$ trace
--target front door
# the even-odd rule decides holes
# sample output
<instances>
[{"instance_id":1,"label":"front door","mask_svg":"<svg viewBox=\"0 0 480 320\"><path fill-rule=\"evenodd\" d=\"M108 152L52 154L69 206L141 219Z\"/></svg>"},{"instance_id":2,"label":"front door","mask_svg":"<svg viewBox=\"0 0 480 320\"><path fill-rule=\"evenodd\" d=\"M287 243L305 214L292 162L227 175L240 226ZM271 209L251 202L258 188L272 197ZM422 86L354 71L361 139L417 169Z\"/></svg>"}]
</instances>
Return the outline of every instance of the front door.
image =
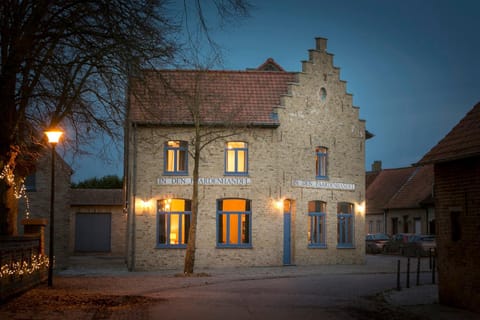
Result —
<instances>
[{"instance_id":1,"label":"front door","mask_svg":"<svg viewBox=\"0 0 480 320\"><path fill-rule=\"evenodd\" d=\"M284 246L283 255L283 264L286 265L290 265L291 263L291 208L291 201L289 200L284 200L283 206L284 224L284 235L283 248Z\"/></svg>"}]
</instances>

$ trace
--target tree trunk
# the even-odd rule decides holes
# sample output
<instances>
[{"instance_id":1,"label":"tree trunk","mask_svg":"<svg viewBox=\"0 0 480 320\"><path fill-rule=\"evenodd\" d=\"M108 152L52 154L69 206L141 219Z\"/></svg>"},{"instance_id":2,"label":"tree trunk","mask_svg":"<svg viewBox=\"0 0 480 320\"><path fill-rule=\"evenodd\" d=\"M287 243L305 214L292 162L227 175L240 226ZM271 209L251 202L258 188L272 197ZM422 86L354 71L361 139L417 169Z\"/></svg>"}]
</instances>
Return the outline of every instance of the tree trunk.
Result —
<instances>
[{"instance_id":1,"label":"tree trunk","mask_svg":"<svg viewBox=\"0 0 480 320\"><path fill-rule=\"evenodd\" d=\"M194 148L194 159L193 180L192 203L190 227L189 232L189 236L185 258L184 269L184 274L192 274L194 270L196 243L197 218L198 212L198 186L199 172L200 152L200 148L201 142L199 133L199 128L195 131L197 131Z\"/></svg>"},{"instance_id":2,"label":"tree trunk","mask_svg":"<svg viewBox=\"0 0 480 320\"><path fill-rule=\"evenodd\" d=\"M9 235L9 236L17 234L17 221L18 201L16 197L15 198L14 188L7 183L5 179L1 179L0 182L0 235Z\"/></svg>"}]
</instances>

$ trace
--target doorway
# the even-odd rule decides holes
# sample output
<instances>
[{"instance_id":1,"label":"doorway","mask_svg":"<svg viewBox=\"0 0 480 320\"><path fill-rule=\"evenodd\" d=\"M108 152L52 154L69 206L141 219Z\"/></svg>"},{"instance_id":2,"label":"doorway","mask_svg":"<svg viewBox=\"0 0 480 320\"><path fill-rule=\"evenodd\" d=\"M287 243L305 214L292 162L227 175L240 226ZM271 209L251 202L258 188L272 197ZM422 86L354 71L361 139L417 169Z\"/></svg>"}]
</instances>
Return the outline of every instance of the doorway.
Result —
<instances>
[{"instance_id":1,"label":"doorway","mask_svg":"<svg viewBox=\"0 0 480 320\"><path fill-rule=\"evenodd\" d=\"M288 199L283 201L283 211L284 229L283 231L284 235L283 246L283 265L292 265L292 245L291 240L292 236L292 201Z\"/></svg>"}]
</instances>

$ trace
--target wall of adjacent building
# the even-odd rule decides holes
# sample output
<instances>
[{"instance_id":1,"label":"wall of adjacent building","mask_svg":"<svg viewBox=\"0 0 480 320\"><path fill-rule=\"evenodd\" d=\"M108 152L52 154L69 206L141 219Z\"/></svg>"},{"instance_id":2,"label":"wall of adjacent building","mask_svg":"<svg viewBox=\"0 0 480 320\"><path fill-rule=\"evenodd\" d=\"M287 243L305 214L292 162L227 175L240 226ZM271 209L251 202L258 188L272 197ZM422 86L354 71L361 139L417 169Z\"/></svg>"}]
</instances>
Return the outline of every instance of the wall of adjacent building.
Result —
<instances>
[{"instance_id":1,"label":"wall of adjacent building","mask_svg":"<svg viewBox=\"0 0 480 320\"><path fill-rule=\"evenodd\" d=\"M480 239L479 235L480 223L480 157L473 157L468 159L435 164L435 194L437 222L437 239L439 286L439 295L440 303L462 307L466 307L473 310L480 311L480 294L478 290L480 283L478 275L478 267L480 263Z\"/></svg>"}]
</instances>

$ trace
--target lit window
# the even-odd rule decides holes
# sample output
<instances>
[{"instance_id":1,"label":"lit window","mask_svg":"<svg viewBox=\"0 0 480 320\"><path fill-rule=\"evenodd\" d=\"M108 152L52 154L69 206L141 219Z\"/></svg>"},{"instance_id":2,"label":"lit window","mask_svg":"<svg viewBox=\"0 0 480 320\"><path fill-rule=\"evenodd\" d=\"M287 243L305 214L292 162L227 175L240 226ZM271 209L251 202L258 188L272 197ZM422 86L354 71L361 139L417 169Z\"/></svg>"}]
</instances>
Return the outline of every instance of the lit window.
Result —
<instances>
[{"instance_id":1,"label":"lit window","mask_svg":"<svg viewBox=\"0 0 480 320\"><path fill-rule=\"evenodd\" d=\"M157 241L158 247L185 247L188 242L188 234L190 226L191 208L191 201L182 199L165 199L163 200L159 200L157 204L157 223L158 227L157 232Z\"/></svg>"},{"instance_id":2,"label":"lit window","mask_svg":"<svg viewBox=\"0 0 480 320\"><path fill-rule=\"evenodd\" d=\"M354 205L350 203L340 202L337 206L337 216L338 222L337 231L338 247L345 247L349 248L353 247L354 223L353 215L353 211Z\"/></svg>"},{"instance_id":3,"label":"lit window","mask_svg":"<svg viewBox=\"0 0 480 320\"><path fill-rule=\"evenodd\" d=\"M217 201L217 243L219 247L251 247L251 201L246 199L221 199Z\"/></svg>"},{"instance_id":4,"label":"lit window","mask_svg":"<svg viewBox=\"0 0 480 320\"><path fill-rule=\"evenodd\" d=\"M225 175L244 175L248 174L248 150L247 143L243 142L229 142L226 144L225 157Z\"/></svg>"},{"instance_id":5,"label":"lit window","mask_svg":"<svg viewBox=\"0 0 480 320\"><path fill-rule=\"evenodd\" d=\"M310 223L310 228L308 234L309 247L320 247L325 248L326 246L325 226L326 214L326 203L322 201L309 201L308 204L308 212Z\"/></svg>"},{"instance_id":6,"label":"lit window","mask_svg":"<svg viewBox=\"0 0 480 320\"><path fill-rule=\"evenodd\" d=\"M319 179L326 179L327 177L327 163L328 149L324 147L317 147L316 150L316 178Z\"/></svg>"},{"instance_id":7,"label":"lit window","mask_svg":"<svg viewBox=\"0 0 480 320\"><path fill-rule=\"evenodd\" d=\"M187 142L183 141L165 141L164 164L164 174L170 174L174 175L176 174L180 175L184 175L188 174L187 164L188 162L187 158L188 146Z\"/></svg>"}]
</instances>

